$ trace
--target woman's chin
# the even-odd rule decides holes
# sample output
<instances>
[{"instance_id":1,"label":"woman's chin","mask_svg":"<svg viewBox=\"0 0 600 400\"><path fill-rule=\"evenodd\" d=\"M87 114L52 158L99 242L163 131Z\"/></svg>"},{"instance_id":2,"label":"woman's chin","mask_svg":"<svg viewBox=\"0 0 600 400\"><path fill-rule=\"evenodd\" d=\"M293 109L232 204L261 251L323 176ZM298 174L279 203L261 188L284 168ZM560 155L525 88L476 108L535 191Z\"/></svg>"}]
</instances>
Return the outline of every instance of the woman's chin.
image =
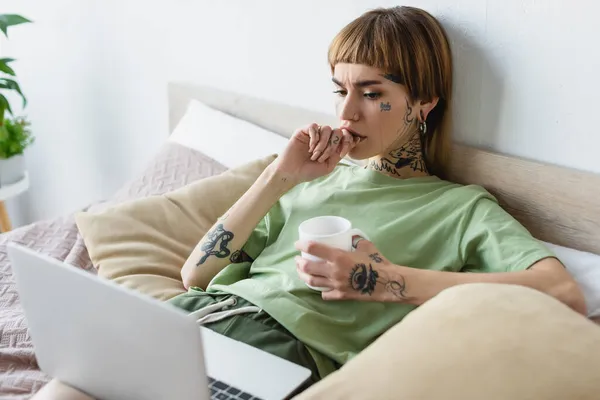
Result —
<instances>
[{"instance_id":1,"label":"woman's chin","mask_svg":"<svg viewBox=\"0 0 600 400\"><path fill-rule=\"evenodd\" d=\"M371 152L368 146L360 146L364 143L360 143L348 153L348 156L355 160L366 160L374 156L376 154L372 154L372 150Z\"/></svg>"}]
</instances>

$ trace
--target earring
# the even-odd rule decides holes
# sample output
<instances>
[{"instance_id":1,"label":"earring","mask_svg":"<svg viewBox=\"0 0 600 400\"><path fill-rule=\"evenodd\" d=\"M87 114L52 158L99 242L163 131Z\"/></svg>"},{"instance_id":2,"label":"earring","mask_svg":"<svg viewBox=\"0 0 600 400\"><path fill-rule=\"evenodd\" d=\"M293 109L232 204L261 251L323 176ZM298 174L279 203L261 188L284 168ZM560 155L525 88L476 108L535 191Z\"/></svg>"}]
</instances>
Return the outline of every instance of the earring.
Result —
<instances>
[{"instance_id":1,"label":"earring","mask_svg":"<svg viewBox=\"0 0 600 400\"><path fill-rule=\"evenodd\" d=\"M424 136L426 135L427 131L427 126L426 121L422 120L424 121L420 121L419 124L418 128L421 135Z\"/></svg>"},{"instance_id":2,"label":"earring","mask_svg":"<svg viewBox=\"0 0 600 400\"><path fill-rule=\"evenodd\" d=\"M421 136L425 136L427 132L427 127L426 120L424 116L422 109L420 112L420 116L421 118L419 122L418 129L420 133Z\"/></svg>"}]
</instances>

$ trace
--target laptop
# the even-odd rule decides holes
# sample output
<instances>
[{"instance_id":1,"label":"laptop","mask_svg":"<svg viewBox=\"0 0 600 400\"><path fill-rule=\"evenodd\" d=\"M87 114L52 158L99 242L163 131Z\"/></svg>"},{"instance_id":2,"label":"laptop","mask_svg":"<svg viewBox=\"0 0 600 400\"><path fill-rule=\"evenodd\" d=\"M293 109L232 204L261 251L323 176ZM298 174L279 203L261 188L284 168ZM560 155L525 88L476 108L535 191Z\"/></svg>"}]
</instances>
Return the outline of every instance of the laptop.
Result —
<instances>
[{"instance_id":1,"label":"laptop","mask_svg":"<svg viewBox=\"0 0 600 400\"><path fill-rule=\"evenodd\" d=\"M12 243L7 245L20 297L40 368L49 375L97 399L167 400L248 399L282 399L288 397L309 378L311 370L201 327L183 310L120 286L110 281Z\"/></svg>"}]
</instances>

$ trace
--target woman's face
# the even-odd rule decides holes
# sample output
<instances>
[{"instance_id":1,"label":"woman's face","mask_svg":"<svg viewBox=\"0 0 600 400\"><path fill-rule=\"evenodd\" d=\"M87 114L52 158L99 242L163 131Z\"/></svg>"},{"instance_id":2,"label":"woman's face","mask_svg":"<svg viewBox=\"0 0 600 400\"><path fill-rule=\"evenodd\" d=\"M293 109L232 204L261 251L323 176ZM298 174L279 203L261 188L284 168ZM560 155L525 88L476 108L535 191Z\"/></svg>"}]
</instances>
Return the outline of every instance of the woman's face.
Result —
<instances>
[{"instance_id":1,"label":"woman's face","mask_svg":"<svg viewBox=\"0 0 600 400\"><path fill-rule=\"evenodd\" d=\"M382 70L364 65L343 63L335 65L333 79L337 115L340 120L340 127L348 129L355 136L360 137L360 142L349 154L352 158L360 160L369 158L379 155L383 155L402 146L417 130L419 117L422 110L425 119L429 110L419 102L412 103L404 86L393 81L394 77L388 75Z\"/></svg>"}]
</instances>

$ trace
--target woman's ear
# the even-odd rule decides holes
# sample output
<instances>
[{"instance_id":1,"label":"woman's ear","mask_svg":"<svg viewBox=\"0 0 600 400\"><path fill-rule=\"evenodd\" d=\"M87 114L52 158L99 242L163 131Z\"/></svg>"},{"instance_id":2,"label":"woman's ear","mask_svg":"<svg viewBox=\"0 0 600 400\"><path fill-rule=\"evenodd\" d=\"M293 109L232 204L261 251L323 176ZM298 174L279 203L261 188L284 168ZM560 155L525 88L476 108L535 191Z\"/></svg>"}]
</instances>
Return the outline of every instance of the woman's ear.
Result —
<instances>
[{"instance_id":1,"label":"woman's ear","mask_svg":"<svg viewBox=\"0 0 600 400\"><path fill-rule=\"evenodd\" d=\"M428 115L431 110L433 110L438 103L439 99L439 97L434 97L430 102L420 101L419 105L420 107L418 114L419 115L426 120Z\"/></svg>"}]
</instances>

